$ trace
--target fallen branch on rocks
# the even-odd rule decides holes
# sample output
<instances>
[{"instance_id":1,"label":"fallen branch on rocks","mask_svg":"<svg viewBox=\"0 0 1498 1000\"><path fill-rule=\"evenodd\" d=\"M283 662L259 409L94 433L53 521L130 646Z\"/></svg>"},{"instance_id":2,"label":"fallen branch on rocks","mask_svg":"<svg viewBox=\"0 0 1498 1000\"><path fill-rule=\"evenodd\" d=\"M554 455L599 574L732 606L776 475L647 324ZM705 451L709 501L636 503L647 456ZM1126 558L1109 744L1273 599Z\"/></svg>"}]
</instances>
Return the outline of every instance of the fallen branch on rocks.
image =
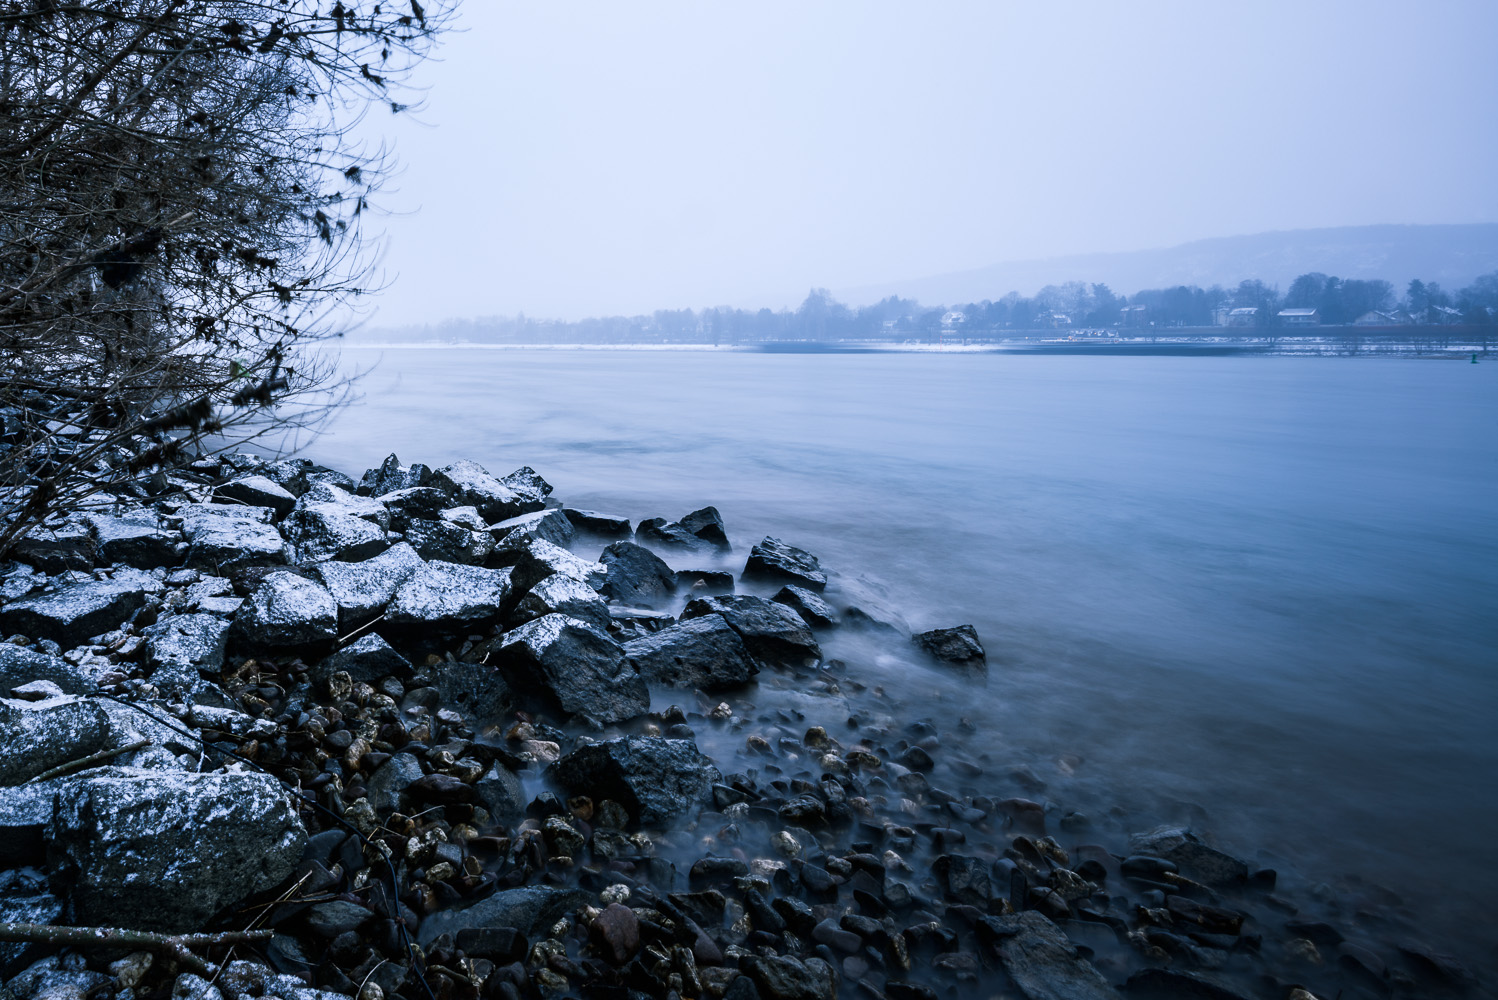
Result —
<instances>
[{"instance_id":1,"label":"fallen branch on rocks","mask_svg":"<svg viewBox=\"0 0 1498 1000\"><path fill-rule=\"evenodd\" d=\"M0 922L0 941L66 945L78 948L138 948L162 954L176 961L189 970L205 978L214 976L216 968L191 952L191 948L221 946L268 940L274 935L271 930L187 934L173 935L106 927L73 927L26 923Z\"/></svg>"},{"instance_id":2,"label":"fallen branch on rocks","mask_svg":"<svg viewBox=\"0 0 1498 1000\"><path fill-rule=\"evenodd\" d=\"M98 763L145 748L149 745L149 740L139 740L123 746L98 752L60 765L43 772L30 780L28 783L36 783L63 776L88 768Z\"/></svg>"}]
</instances>

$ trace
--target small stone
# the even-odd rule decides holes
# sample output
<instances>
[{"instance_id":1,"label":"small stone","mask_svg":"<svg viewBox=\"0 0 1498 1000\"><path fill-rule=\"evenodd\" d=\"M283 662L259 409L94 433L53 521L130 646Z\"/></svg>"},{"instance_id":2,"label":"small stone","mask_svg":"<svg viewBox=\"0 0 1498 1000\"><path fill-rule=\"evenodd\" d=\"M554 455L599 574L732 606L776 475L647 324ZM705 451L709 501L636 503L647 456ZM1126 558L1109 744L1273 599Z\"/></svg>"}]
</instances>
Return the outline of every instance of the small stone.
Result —
<instances>
[{"instance_id":1,"label":"small stone","mask_svg":"<svg viewBox=\"0 0 1498 1000\"><path fill-rule=\"evenodd\" d=\"M639 919L632 909L613 901L601 911L589 929L589 939L605 958L616 966L624 965L639 951L640 943Z\"/></svg>"}]
</instances>

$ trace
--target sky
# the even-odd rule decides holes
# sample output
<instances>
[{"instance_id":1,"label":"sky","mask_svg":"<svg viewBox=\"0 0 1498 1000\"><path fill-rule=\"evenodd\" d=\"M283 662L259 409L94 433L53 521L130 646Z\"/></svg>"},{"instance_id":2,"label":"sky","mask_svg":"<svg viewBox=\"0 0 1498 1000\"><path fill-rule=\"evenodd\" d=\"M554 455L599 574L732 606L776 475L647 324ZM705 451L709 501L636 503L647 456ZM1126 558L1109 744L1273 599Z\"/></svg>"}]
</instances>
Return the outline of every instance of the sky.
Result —
<instances>
[{"instance_id":1,"label":"sky","mask_svg":"<svg viewBox=\"0 0 1498 1000\"><path fill-rule=\"evenodd\" d=\"M1498 222L1498 58L1498 4L1492 1L1175 3L824 0L744 3L463 0L455 27L414 77L426 100L418 117L373 113L359 126L362 138L392 145L401 168L379 199L387 282L371 324L381 327L513 313L563 319L688 307L796 305L811 287L849 288L1023 259L1161 247L1218 236L1345 224Z\"/></svg>"}]
</instances>

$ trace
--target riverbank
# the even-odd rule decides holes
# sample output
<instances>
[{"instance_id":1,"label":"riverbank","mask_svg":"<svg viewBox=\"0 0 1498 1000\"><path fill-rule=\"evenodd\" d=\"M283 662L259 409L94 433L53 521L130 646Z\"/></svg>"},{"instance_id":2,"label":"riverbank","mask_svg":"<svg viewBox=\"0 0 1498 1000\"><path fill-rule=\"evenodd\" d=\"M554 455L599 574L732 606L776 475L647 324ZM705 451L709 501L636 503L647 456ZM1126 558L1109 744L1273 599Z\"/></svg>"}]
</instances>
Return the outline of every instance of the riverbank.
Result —
<instances>
[{"instance_id":1,"label":"riverbank","mask_svg":"<svg viewBox=\"0 0 1498 1000\"><path fill-rule=\"evenodd\" d=\"M563 507L529 468L499 479L468 462L432 470L391 461L357 481L309 463L230 460L185 469L172 496L88 516L21 553L37 567L8 572L0 628L30 641L5 647L8 744L29 740L1 801L18 851L5 888L47 919L177 930L255 923L276 932L257 952L273 973L238 966L214 988L229 997L261 988L285 996L309 984L343 994L560 995L583 985L687 996L870 996L985 995L1005 980L1027 997L1064 986L1085 997L1190 990L1221 996L1405 992L1460 987L1470 976L1418 937L1419 918L1370 887L1355 898L1286 892L1274 874L1216 849L1194 832L1161 830L1050 798L1045 776L995 759L989 721L921 702L917 693L1004 682L970 627L910 635L893 612L866 602L809 554L771 539L735 554L715 509L640 524ZM23 978L20 993L64 980L104 988L115 973L98 957ZM868 684L863 658L908 661L909 688ZM17 785L85 752L119 754L80 774ZM160 967L133 986L209 995L201 984Z\"/></svg>"}]
</instances>

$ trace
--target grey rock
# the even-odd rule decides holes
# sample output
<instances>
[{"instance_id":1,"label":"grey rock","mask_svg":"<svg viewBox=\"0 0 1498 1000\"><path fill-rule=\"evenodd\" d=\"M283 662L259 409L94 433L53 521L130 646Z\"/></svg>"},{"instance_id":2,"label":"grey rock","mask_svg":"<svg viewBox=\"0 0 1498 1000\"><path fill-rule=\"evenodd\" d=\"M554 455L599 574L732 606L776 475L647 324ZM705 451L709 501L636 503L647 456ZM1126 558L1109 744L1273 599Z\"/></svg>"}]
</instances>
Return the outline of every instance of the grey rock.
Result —
<instances>
[{"instance_id":1,"label":"grey rock","mask_svg":"<svg viewBox=\"0 0 1498 1000\"><path fill-rule=\"evenodd\" d=\"M624 806L636 822L647 825L660 824L710 799L712 784L722 781L720 772L691 740L653 737L622 737L579 747L559 759L547 772L549 778L570 793L588 795L596 801L610 799Z\"/></svg>"},{"instance_id":2,"label":"grey rock","mask_svg":"<svg viewBox=\"0 0 1498 1000\"><path fill-rule=\"evenodd\" d=\"M482 563L494 548L494 540L485 532L477 532L464 526L442 519L413 518L407 521L405 530L406 540L422 558L470 565Z\"/></svg>"},{"instance_id":3,"label":"grey rock","mask_svg":"<svg viewBox=\"0 0 1498 1000\"><path fill-rule=\"evenodd\" d=\"M741 636L750 653L762 663L771 666L804 666L820 659L821 651L807 623L791 608L783 604L752 595L727 595L698 599L689 602L682 614L683 620L711 614L720 614Z\"/></svg>"},{"instance_id":4,"label":"grey rock","mask_svg":"<svg viewBox=\"0 0 1498 1000\"><path fill-rule=\"evenodd\" d=\"M332 560L355 562L371 558L388 548L390 543L382 527L347 505L329 502L306 502L305 496L284 522L282 530L297 562L314 563Z\"/></svg>"},{"instance_id":5,"label":"grey rock","mask_svg":"<svg viewBox=\"0 0 1498 1000\"><path fill-rule=\"evenodd\" d=\"M312 566L311 571L326 587L337 605L340 626L346 628L365 623L380 613L394 598L399 587L424 567L423 561L411 546L400 542L373 558L354 563L330 562Z\"/></svg>"},{"instance_id":6,"label":"grey rock","mask_svg":"<svg viewBox=\"0 0 1498 1000\"><path fill-rule=\"evenodd\" d=\"M297 497L302 496L309 487L309 474L315 468L311 462L304 459L291 459L265 463L257 462L243 468L245 474L262 476Z\"/></svg>"},{"instance_id":7,"label":"grey rock","mask_svg":"<svg viewBox=\"0 0 1498 1000\"><path fill-rule=\"evenodd\" d=\"M34 639L46 639L57 643L64 648L71 648L96 635L116 629L142 607L152 589L132 575L115 580L81 582L63 585L53 592L40 594L7 604L0 612L0 632L9 635L19 633Z\"/></svg>"},{"instance_id":8,"label":"grey rock","mask_svg":"<svg viewBox=\"0 0 1498 1000\"><path fill-rule=\"evenodd\" d=\"M508 632L498 651L498 662L505 676L516 688L544 693L568 713L584 715L599 723L606 724L633 718L649 710L649 694L645 681L626 659L622 648L604 633L577 619L553 613Z\"/></svg>"},{"instance_id":9,"label":"grey rock","mask_svg":"<svg viewBox=\"0 0 1498 1000\"><path fill-rule=\"evenodd\" d=\"M610 544L600 556L600 560L607 568L607 576L600 590L606 597L623 604L636 607L654 607L669 602L676 590L676 575L664 561L644 547L627 541Z\"/></svg>"},{"instance_id":10,"label":"grey rock","mask_svg":"<svg viewBox=\"0 0 1498 1000\"><path fill-rule=\"evenodd\" d=\"M980 921L979 936L993 941L1000 962L1022 996L1029 1000L1118 1000L1119 994L1089 961L1078 956L1076 948L1054 924L1039 912L1033 910L1010 916L985 917Z\"/></svg>"},{"instance_id":11,"label":"grey rock","mask_svg":"<svg viewBox=\"0 0 1498 1000\"><path fill-rule=\"evenodd\" d=\"M1201 973L1173 969L1147 968L1133 973L1124 984L1129 996L1149 1000L1251 1000L1249 994L1215 978Z\"/></svg>"},{"instance_id":12,"label":"grey rock","mask_svg":"<svg viewBox=\"0 0 1498 1000\"><path fill-rule=\"evenodd\" d=\"M456 936L459 931L479 927L512 927L530 939L549 928L562 918L580 907L596 901L596 897L584 890L530 886L501 891L466 908L440 911L429 916L422 922L417 937L422 947L428 947L439 937L445 934Z\"/></svg>"},{"instance_id":13,"label":"grey rock","mask_svg":"<svg viewBox=\"0 0 1498 1000\"><path fill-rule=\"evenodd\" d=\"M759 670L738 632L717 613L684 620L669 627L633 640L624 645L625 655L648 681L672 687L699 688L705 691L716 691L744 686Z\"/></svg>"},{"instance_id":14,"label":"grey rock","mask_svg":"<svg viewBox=\"0 0 1498 1000\"><path fill-rule=\"evenodd\" d=\"M489 521L499 521L545 508L544 497L538 497L529 492L516 490L488 473L482 466L467 460L461 460L434 472L429 484L443 490L458 503L476 507L482 517Z\"/></svg>"},{"instance_id":15,"label":"grey rock","mask_svg":"<svg viewBox=\"0 0 1498 1000\"><path fill-rule=\"evenodd\" d=\"M533 586L510 614L509 619L516 626L550 614L562 614L583 621L599 630L607 630L612 620L608 605L596 591L585 583L561 574L552 574Z\"/></svg>"},{"instance_id":16,"label":"grey rock","mask_svg":"<svg viewBox=\"0 0 1498 1000\"><path fill-rule=\"evenodd\" d=\"M213 493L216 499L246 506L272 508L280 518L290 513L298 499L293 493L264 475L244 475L216 487Z\"/></svg>"},{"instance_id":17,"label":"grey rock","mask_svg":"<svg viewBox=\"0 0 1498 1000\"><path fill-rule=\"evenodd\" d=\"M848 606L843 613L842 623L845 630L892 640L897 640L908 637L909 631L888 618L899 618L884 611L872 611L862 606Z\"/></svg>"},{"instance_id":18,"label":"grey rock","mask_svg":"<svg viewBox=\"0 0 1498 1000\"><path fill-rule=\"evenodd\" d=\"M584 559L559 546L543 540L536 540L518 554L511 572L512 586L516 593L524 593L548 577L559 575L582 583L595 590L602 587L608 571L606 565Z\"/></svg>"},{"instance_id":19,"label":"grey rock","mask_svg":"<svg viewBox=\"0 0 1498 1000\"><path fill-rule=\"evenodd\" d=\"M306 833L282 785L270 775L257 773L186 773L110 767L92 771L58 794L56 811L48 827L49 856L60 879L71 886L69 904L78 923L177 931L194 930L220 910L250 894L278 884L296 867L306 842Z\"/></svg>"},{"instance_id":20,"label":"grey rock","mask_svg":"<svg viewBox=\"0 0 1498 1000\"><path fill-rule=\"evenodd\" d=\"M518 493L529 495L544 500L552 494L554 488L548 483L532 468L528 466L523 466L502 478L500 482Z\"/></svg>"},{"instance_id":21,"label":"grey rock","mask_svg":"<svg viewBox=\"0 0 1498 1000\"><path fill-rule=\"evenodd\" d=\"M805 551L787 544L777 538L768 537L753 547L743 574L744 578L799 585L818 592L825 590L827 579L816 557Z\"/></svg>"},{"instance_id":22,"label":"grey rock","mask_svg":"<svg viewBox=\"0 0 1498 1000\"><path fill-rule=\"evenodd\" d=\"M0 756L0 785L17 785L54 767L105 749L112 745L108 717L95 700L63 697L39 702L0 701L0 746L6 749Z\"/></svg>"},{"instance_id":23,"label":"grey rock","mask_svg":"<svg viewBox=\"0 0 1498 1000\"><path fill-rule=\"evenodd\" d=\"M507 569L494 570L434 560L420 568L400 585L386 612L387 620L393 623L419 623L444 626L477 624L497 619L510 591L510 575Z\"/></svg>"},{"instance_id":24,"label":"grey rock","mask_svg":"<svg viewBox=\"0 0 1498 1000\"><path fill-rule=\"evenodd\" d=\"M407 677L413 670L410 663L377 634L370 633L360 637L352 643L320 661L311 672L312 681L323 684L336 672L347 672L354 682L373 683L387 676Z\"/></svg>"},{"instance_id":25,"label":"grey rock","mask_svg":"<svg viewBox=\"0 0 1498 1000\"><path fill-rule=\"evenodd\" d=\"M1182 874L1193 880L1209 886L1218 886L1242 884L1248 877L1248 865L1243 861L1204 843L1188 828L1166 828L1130 837L1130 849L1132 853L1150 855L1166 859L1178 865Z\"/></svg>"},{"instance_id":26,"label":"grey rock","mask_svg":"<svg viewBox=\"0 0 1498 1000\"><path fill-rule=\"evenodd\" d=\"M496 764L475 784L475 790L481 803L490 814L492 821L503 822L520 818L524 814L528 799L519 776L501 764Z\"/></svg>"},{"instance_id":27,"label":"grey rock","mask_svg":"<svg viewBox=\"0 0 1498 1000\"><path fill-rule=\"evenodd\" d=\"M184 547L182 533L167 527L155 511L140 509L114 516L101 514L88 515L86 519L94 531L97 558L101 564L122 563L141 569L175 565L182 560Z\"/></svg>"},{"instance_id":28,"label":"grey rock","mask_svg":"<svg viewBox=\"0 0 1498 1000\"><path fill-rule=\"evenodd\" d=\"M102 988L110 983L110 978L100 973L91 971L74 971L43 967L40 962L16 976L5 988L14 1000L88 1000L98 994Z\"/></svg>"},{"instance_id":29,"label":"grey rock","mask_svg":"<svg viewBox=\"0 0 1498 1000\"><path fill-rule=\"evenodd\" d=\"M800 586L787 585L774 595L773 600L792 608L810 625L815 628L830 628L839 624L839 618L835 609L816 592Z\"/></svg>"},{"instance_id":30,"label":"grey rock","mask_svg":"<svg viewBox=\"0 0 1498 1000\"><path fill-rule=\"evenodd\" d=\"M168 617L145 629L141 633L146 640L149 661L153 668L150 681L165 693L177 696L189 695L201 686L201 673L217 674L223 666L229 622L212 614L198 613Z\"/></svg>"},{"instance_id":31,"label":"grey rock","mask_svg":"<svg viewBox=\"0 0 1498 1000\"><path fill-rule=\"evenodd\" d=\"M818 958L797 959L787 956L745 956L739 966L754 983L762 1000L836 1000L838 977L829 964Z\"/></svg>"},{"instance_id":32,"label":"grey rock","mask_svg":"<svg viewBox=\"0 0 1498 1000\"><path fill-rule=\"evenodd\" d=\"M572 524L562 511L553 509L537 511L504 520L489 527L489 531L495 542L495 558L502 563L511 563L517 560L521 552L529 548L535 541L543 540L563 548L571 542L574 532Z\"/></svg>"},{"instance_id":33,"label":"grey rock","mask_svg":"<svg viewBox=\"0 0 1498 1000\"><path fill-rule=\"evenodd\" d=\"M427 466L419 464L403 467L396 455L391 454L384 461L379 469L366 470L356 491L362 495L380 497L393 492L425 486L431 478L431 471Z\"/></svg>"},{"instance_id":34,"label":"grey rock","mask_svg":"<svg viewBox=\"0 0 1498 1000\"><path fill-rule=\"evenodd\" d=\"M93 674L59 657L24 647L4 643L0 645L0 698L9 697L9 692L16 687L36 681L49 681L57 685L64 693L78 695L90 693L97 687L97 681Z\"/></svg>"},{"instance_id":35,"label":"grey rock","mask_svg":"<svg viewBox=\"0 0 1498 1000\"><path fill-rule=\"evenodd\" d=\"M640 542L665 548L707 552L715 548L712 544L695 536L679 523L666 521L664 518L656 517L641 521L636 530L635 536Z\"/></svg>"},{"instance_id":36,"label":"grey rock","mask_svg":"<svg viewBox=\"0 0 1498 1000\"><path fill-rule=\"evenodd\" d=\"M433 487L416 486L393 491L378 497L379 502L383 504L390 513L390 526L397 531L405 531L408 523L413 519L434 520L440 519L441 513L450 506L450 499L447 493Z\"/></svg>"},{"instance_id":37,"label":"grey rock","mask_svg":"<svg viewBox=\"0 0 1498 1000\"><path fill-rule=\"evenodd\" d=\"M201 612L223 617L232 618L243 605L243 598L227 596L225 597L207 597L197 603L197 607Z\"/></svg>"},{"instance_id":38,"label":"grey rock","mask_svg":"<svg viewBox=\"0 0 1498 1000\"><path fill-rule=\"evenodd\" d=\"M285 563L287 559L285 542L277 528L269 520L275 515L271 508L245 508L216 505L191 505L178 511L183 520L183 529L189 543L186 563L194 568L218 571L254 565L272 565Z\"/></svg>"},{"instance_id":39,"label":"grey rock","mask_svg":"<svg viewBox=\"0 0 1498 1000\"><path fill-rule=\"evenodd\" d=\"M597 536L617 538L628 538L632 533L631 523L628 518L586 510L564 507L563 512L577 529Z\"/></svg>"},{"instance_id":40,"label":"grey rock","mask_svg":"<svg viewBox=\"0 0 1498 1000\"><path fill-rule=\"evenodd\" d=\"M16 543L11 552L13 557L50 574L56 574L75 569L86 569L94 565L94 536L91 526L76 519L44 524L34 528Z\"/></svg>"},{"instance_id":41,"label":"grey rock","mask_svg":"<svg viewBox=\"0 0 1498 1000\"><path fill-rule=\"evenodd\" d=\"M368 798L372 806L382 814L398 810L401 806L401 797L408 787L424 775L419 760L411 753L397 753L377 769L366 784Z\"/></svg>"},{"instance_id":42,"label":"grey rock","mask_svg":"<svg viewBox=\"0 0 1498 1000\"><path fill-rule=\"evenodd\" d=\"M318 466L314 466L307 473L306 478L309 490L320 484L336 487L350 494L356 494L358 485L351 477L339 471Z\"/></svg>"},{"instance_id":43,"label":"grey rock","mask_svg":"<svg viewBox=\"0 0 1498 1000\"><path fill-rule=\"evenodd\" d=\"M444 663L432 668L432 685L438 692L439 706L458 711L467 717L484 722L497 721L514 710L514 697L509 685L496 667L486 664L457 661Z\"/></svg>"},{"instance_id":44,"label":"grey rock","mask_svg":"<svg viewBox=\"0 0 1498 1000\"><path fill-rule=\"evenodd\" d=\"M912 637L914 644L938 661L973 671L987 671L986 655L973 625L961 625L956 627L936 629L917 634Z\"/></svg>"},{"instance_id":45,"label":"grey rock","mask_svg":"<svg viewBox=\"0 0 1498 1000\"><path fill-rule=\"evenodd\" d=\"M329 642L336 637L338 608L331 593L317 582L287 571L276 571L267 575L241 608L233 620L233 637L255 648L295 647Z\"/></svg>"},{"instance_id":46,"label":"grey rock","mask_svg":"<svg viewBox=\"0 0 1498 1000\"><path fill-rule=\"evenodd\" d=\"M373 918L374 914L368 909L356 903L345 900L333 900L316 904L310 908L305 918L309 929L320 936L331 940L344 932L355 930Z\"/></svg>"},{"instance_id":47,"label":"grey rock","mask_svg":"<svg viewBox=\"0 0 1498 1000\"><path fill-rule=\"evenodd\" d=\"M46 894L28 895L24 896L6 893L0 896L0 911L7 922L48 925L59 921L63 914L64 904L60 898ZM41 950L37 944L18 943L0 943L0 975L5 970L21 966L33 960ZM90 992L87 988L79 993L80 1000Z\"/></svg>"},{"instance_id":48,"label":"grey rock","mask_svg":"<svg viewBox=\"0 0 1498 1000\"><path fill-rule=\"evenodd\" d=\"M680 526L693 536L709 544L720 551L726 552L731 550L724 522L716 507L708 506L692 512L682 517L679 522Z\"/></svg>"}]
</instances>

